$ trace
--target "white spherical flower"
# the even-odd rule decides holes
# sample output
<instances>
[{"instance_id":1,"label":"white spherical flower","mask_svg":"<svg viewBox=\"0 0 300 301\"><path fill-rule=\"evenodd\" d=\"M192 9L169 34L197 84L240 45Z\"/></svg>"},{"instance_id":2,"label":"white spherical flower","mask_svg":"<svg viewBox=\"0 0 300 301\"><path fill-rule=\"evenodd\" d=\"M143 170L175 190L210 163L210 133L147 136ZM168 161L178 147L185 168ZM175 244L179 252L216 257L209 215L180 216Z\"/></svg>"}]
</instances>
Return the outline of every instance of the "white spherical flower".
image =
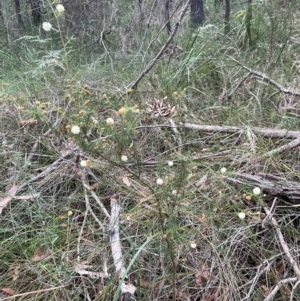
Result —
<instances>
[{"instance_id":1,"label":"white spherical flower","mask_svg":"<svg viewBox=\"0 0 300 301\"><path fill-rule=\"evenodd\" d=\"M82 167L86 167L90 168L92 165L91 166L91 161L89 160L81 160L80 164Z\"/></svg>"},{"instance_id":2,"label":"white spherical flower","mask_svg":"<svg viewBox=\"0 0 300 301\"><path fill-rule=\"evenodd\" d=\"M46 31L50 31L52 27L51 23L49 22L43 22L42 25L43 30Z\"/></svg>"},{"instance_id":3,"label":"white spherical flower","mask_svg":"<svg viewBox=\"0 0 300 301\"><path fill-rule=\"evenodd\" d=\"M191 248L194 249L198 246L197 245L193 240L190 245Z\"/></svg>"},{"instance_id":4,"label":"white spherical flower","mask_svg":"<svg viewBox=\"0 0 300 301\"><path fill-rule=\"evenodd\" d=\"M162 185L163 183L163 179L159 178L156 180L157 185Z\"/></svg>"},{"instance_id":5,"label":"white spherical flower","mask_svg":"<svg viewBox=\"0 0 300 301\"><path fill-rule=\"evenodd\" d=\"M87 160L81 160L80 164L82 167L86 167L88 164L87 165Z\"/></svg>"},{"instance_id":6,"label":"white spherical flower","mask_svg":"<svg viewBox=\"0 0 300 301\"><path fill-rule=\"evenodd\" d=\"M63 13L65 10L64 6L62 4L58 4L57 6L56 4L56 9L58 12L59 13Z\"/></svg>"},{"instance_id":7,"label":"white spherical flower","mask_svg":"<svg viewBox=\"0 0 300 301\"><path fill-rule=\"evenodd\" d=\"M108 118L107 117L106 122L108 126L113 126L114 125L114 121L113 118Z\"/></svg>"},{"instance_id":8,"label":"white spherical flower","mask_svg":"<svg viewBox=\"0 0 300 301\"><path fill-rule=\"evenodd\" d=\"M122 163L123 162L127 162L128 161L128 157L126 155L122 155L121 158Z\"/></svg>"},{"instance_id":9,"label":"white spherical flower","mask_svg":"<svg viewBox=\"0 0 300 301\"><path fill-rule=\"evenodd\" d=\"M246 215L244 212L240 212L239 211L238 216L241 220L245 219Z\"/></svg>"},{"instance_id":10,"label":"white spherical flower","mask_svg":"<svg viewBox=\"0 0 300 301\"><path fill-rule=\"evenodd\" d=\"M71 132L76 135L77 134L81 133L80 132L80 127L76 125L73 125L71 128Z\"/></svg>"},{"instance_id":11,"label":"white spherical flower","mask_svg":"<svg viewBox=\"0 0 300 301\"><path fill-rule=\"evenodd\" d=\"M224 167L223 168L222 167L220 171L222 174L226 173L227 169Z\"/></svg>"},{"instance_id":12,"label":"white spherical flower","mask_svg":"<svg viewBox=\"0 0 300 301\"><path fill-rule=\"evenodd\" d=\"M168 166L172 167L174 165L173 161L168 161Z\"/></svg>"},{"instance_id":13,"label":"white spherical flower","mask_svg":"<svg viewBox=\"0 0 300 301\"><path fill-rule=\"evenodd\" d=\"M175 189L176 190L172 190L172 195L177 195L178 193L179 192Z\"/></svg>"},{"instance_id":14,"label":"white spherical flower","mask_svg":"<svg viewBox=\"0 0 300 301\"><path fill-rule=\"evenodd\" d=\"M253 190L253 194L256 195L262 194L261 193L261 189L259 187L255 187Z\"/></svg>"}]
</instances>

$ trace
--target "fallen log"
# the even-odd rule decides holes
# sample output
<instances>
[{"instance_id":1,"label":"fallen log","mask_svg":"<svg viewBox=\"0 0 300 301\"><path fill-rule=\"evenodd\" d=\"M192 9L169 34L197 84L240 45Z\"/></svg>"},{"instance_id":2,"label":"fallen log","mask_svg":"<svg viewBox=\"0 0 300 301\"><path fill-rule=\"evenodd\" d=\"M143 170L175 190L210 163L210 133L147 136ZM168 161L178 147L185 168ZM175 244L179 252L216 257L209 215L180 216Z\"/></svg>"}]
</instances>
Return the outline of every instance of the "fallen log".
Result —
<instances>
[{"instance_id":1,"label":"fallen log","mask_svg":"<svg viewBox=\"0 0 300 301\"><path fill-rule=\"evenodd\" d=\"M224 176L228 182L240 185L245 185L251 187L251 188L258 187L262 190L265 195L280 199L292 205L296 205L300 206L300 183L296 182L290 181L282 177L276 175L264 173L260 173L257 175L246 174L240 173L233 173L228 176Z\"/></svg>"}]
</instances>

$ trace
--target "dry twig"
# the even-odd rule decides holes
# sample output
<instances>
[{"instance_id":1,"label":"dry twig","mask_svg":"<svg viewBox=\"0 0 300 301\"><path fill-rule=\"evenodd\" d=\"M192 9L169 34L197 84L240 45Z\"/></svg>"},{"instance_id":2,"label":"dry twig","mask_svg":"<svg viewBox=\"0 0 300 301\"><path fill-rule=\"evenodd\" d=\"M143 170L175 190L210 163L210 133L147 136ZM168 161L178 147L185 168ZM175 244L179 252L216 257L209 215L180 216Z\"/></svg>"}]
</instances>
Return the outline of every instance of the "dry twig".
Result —
<instances>
[{"instance_id":1,"label":"dry twig","mask_svg":"<svg viewBox=\"0 0 300 301\"><path fill-rule=\"evenodd\" d=\"M294 148L299 146L300 144L300 138L298 138L284 145L272 150L268 152L267 152L260 157L262 159L266 159L275 155L278 154L282 153L286 151Z\"/></svg>"},{"instance_id":2,"label":"dry twig","mask_svg":"<svg viewBox=\"0 0 300 301\"><path fill-rule=\"evenodd\" d=\"M293 268L298 280L300 280L300 269L296 261L293 257L287 244L284 239L283 235L277 222L275 218L274 217L270 217L271 222L275 228L280 244L290 263ZM269 217L271 214L270 210L266 207L264 207L264 210Z\"/></svg>"},{"instance_id":3,"label":"dry twig","mask_svg":"<svg viewBox=\"0 0 300 301\"><path fill-rule=\"evenodd\" d=\"M256 148L255 137L253 133L250 129L249 127L247 130L247 136L250 146L251 150L253 153L254 155L256 152Z\"/></svg>"},{"instance_id":4,"label":"dry twig","mask_svg":"<svg viewBox=\"0 0 300 301\"><path fill-rule=\"evenodd\" d=\"M152 68L158 61L161 57L172 40L178 30L179 27L185 14L188 9L190 1L187 1L184 7L183 8L178 21L175 25L175 26L172 32L165 43L157 54L140 73L133 83L129 84L131 89L136 89L138 85L141 80Z\"/></svg>"},{"instance_id":5,"label":"dry twig","mask_svg":"<svg viewBox=\"0 0 300 301\"><path fill-rule=\"evenodd\" d=\"M107 218L110 219L111 217L104 205L94 191L92 190L91 189L88 184L83 180L85 179L82 179L82 183L84 188L91 193L92 196L96 201L102 211Z\"/></svg>"},{"instance_id":6,"label":"dry twig","mask_svg":"<svg viewBox=\"0 0 300 301\"><path fill-rule=\"evenodd\" d=\"M251 284L250 288L248 292L244 298L240 301L246 301L250 300L250 299L253 294L253 292L256 287L258 281L262 274L269 270L271 265L271 262L274 262L278 257L282 256L283 253L278 253L280 254L277 254L268 259L264 260L257 268L256 266L257 271L256 275L249 281L245 284L240 287L240 289L242 289L250 284Z\"/></svg>"},{"instance_id":7,"label":"dry twig","mask_svg":"<svg viewBox=\"0 0 300 301\"><path fill-rule=\"evenodd\" d=\"M270 293L263 301L271 301L275 296L278 291L281 287L282 286L287 283L292 282L294 282L298 280L298 278L296 277L292 277L290 278L284 279L279 282L278 283Z\"/></svg>"},{"instance_id":8,"label":"dry twig","mask_svg":"<svg viewBox=\"0 0 300 301\"><path fill-rule=\"evenodd\" d=\"M171 128L175 135L179 149L178 149L180 154L182 150L182 140L180 134L174 121L172 120L174 119L169 118L169 122L171 126Z\"/></svg>"},{"instance_id":9,"label":"dry twig","mask_svg":"<svg viewBox=\"0 0 300 301\"><path fill-rule=\"evenodd\" d=\"M280 84L265 74L261 72L251 69L246 66L242 64L234 58L230 57L231 61L232 60L239 65L244 69L248 71L248 73L243 77L232 91L228 94L227 99L230 99L235 92L242 84L245 80L253 75L265 81L274 86L282 93L295 96L300 96L300 92L298 91L288 89L284 87Z\"/></svg>"}]
</instances>

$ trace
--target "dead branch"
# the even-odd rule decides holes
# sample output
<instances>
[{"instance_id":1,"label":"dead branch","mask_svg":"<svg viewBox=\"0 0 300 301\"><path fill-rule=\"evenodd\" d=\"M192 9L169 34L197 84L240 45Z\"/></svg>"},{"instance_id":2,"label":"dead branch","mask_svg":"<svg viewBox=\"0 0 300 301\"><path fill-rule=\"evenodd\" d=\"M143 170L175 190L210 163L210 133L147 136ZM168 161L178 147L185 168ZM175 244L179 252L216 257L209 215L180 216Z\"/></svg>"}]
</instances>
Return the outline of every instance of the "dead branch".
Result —
<instances>
[{"instance_id":1,"label":"dead branch","mask_svg":"<svg viewBox=\"0 0 300 301\"><path fill-rule=\"evenodd\" d=\"M252 75L251 74L250 72L248 73L244 76L242 78L238 83L227 96L228 101L230 99L231 99L232 96L236 91L246 80L248 78ZM222 99L226 98L225 94L224 96L225 92L222 97L221 95L221 99Z\"/></svg>"},{"instance_id":2,"label":"dead branch","mask_svg":"<svg viewBox=\"0 0 300 301\"><path fill-rule=\"evenodd\" d=\"M300 280L298 280L293 287L292 290L290 297L290 300L294 300L294 294L296 291L296 289L300 283Z\"/></svg>"},{"instance_id":3,"label":"dead branch","mask_svg":"<svg viewBox=\"0 0 300 301\"><path fill-rule=\"evenodd\" d=\"M183 8L178 20L172 32L169 36L167 40L155 57L149 62L147 66L143 69L134 82L130 84L130 88L132 89L136 89L138 85L141 80L153 67L158 61L161 57L177 32L180 25L185 14L188 9L190 1L187 1L184 7Z\"/></svg>"},{"instance_id":4,"label":"dead branch","mask_svg":"<svg viewBox=\"0 0 300 301\"><path fill-rule=\"evenodd\" d=\"M115 198L111 198L111 214L109 230L110 234L110 238L112 253L114 263L116 271L117 274L120 279L126 274L126 270L124 266L124 263L122 253L122 248L119 235L119 222L120 206Z\"/></svg>"},{"instance_id":5,"label":"dead branch","mask_svg":"<svg viewBox=\"0 0 300 301\"><path fill-rule=\"evenodd\" d=\"M279 239L280 244L290 263L293 268L298 280L300 280L300 269L296 261L293 257L287 244L284 239L283 235L277 222L275 218L271 216L271 214L270 210L266 207L264 207L264 210L268 216L270 216L270 217L271 222L275 228L277 234Z\"/></svg>"},{"instance_id":6,"label":"dead branch","mask_svg":"<svg viewBox=\"0 0 300 301\"><path fill-rule=\"evenodd\" d=\"M179 148L179 153L181 153L183 143L182 145L182 141L181 136L174 121L172 120L174 119L169 118L169 122L171 126L171 128L173 132L175 135Z\"/></svg>"},{"instance_id":7,"label":"dead branch","mask_svg":"<svg viewBox=\"0 0 300 301\"><path fill-rule=\"evenodd\" d=\"M242 289L250 284L251 284L250 288L248 292L244 298L240 301L248 301L253 294L253 292L259 279L262 275L264 273L270 269L271 262L274 262L277 257L282 256L283 253L280 253L273 256L269 259L265 259L256 269L257 269L257 272L253 279L252 279L245 284L240 287L240 289Z\"/></svg>"},{"instance_id":8,"label":"dead branch","mask_svg":"<svg viewBox=\"0 0 300 301\"><path fill-rule=\"evenodd\" d=\"M123 281L126 277L127 270L124 266L124 261L122 253L122 247L120 239L119 219L120 211L120 206L118 202L115 198L111 198L111 216L110 220L109 233L111 245L112 255L116 271L117 274L120 280L120 288L122 294L127 294L134 295L136 288L133 284Z\"/></svg>"},{"instance_id":9,"label":"dead branch","mask_svg":"<svg viewBox=\"0 0 300 301\"><path fill-rule=\"evenodd\" d=\"M184 128L207 132L231 133L240 133L246 130L247 128L246 126L244 127L224 126L206 125L201 125L190 123L184 123L183 126ZM300 136L300 131L290 131L282 129L263 128L255 127L251 127L252 132L260 135L265 137L276 138L299 138Z\"/></svg>"},{"instance_id":10,"label":"dead branch","mask_svg":"<svg viewBox=\"0 0 300 301\"><path fill-rule=\"evenodd\" d=\"M66 288L67 284L65 284L63 285L54 287L43 289L32 291L31 291L24 293L16 294L12 296L1 298L1 301L7 300L14 300L18 297L24 297L29 295L38 294L42 293L56 290L64 288Z\"/></svg>"},{"instance_id":11,"label":"dead branch","mask_svg":"<svg viewBox=\"0 0 300 301\"><path fill-rule=\"evenodd\" d=\"M225 176L226 180L234 184L242 185L246 185L252 188L256 187L260 187L264 193L272 197L282 199L291 204L300 204L300 184L296 182L288 181L281 177L270 174L261 173L257 175L244 174L240 173L231 173L230 176Z\"/></svg>"},{"instance_id":12,"label":"dead branch","mask_svg":"<svg viewBox=\"0 0 300 301\"><path fill-rule=\"evenodd\" d=\"M282 153L286 151L296 147L300 145L300 138L298 138L284 145L270 151L264 154L259 158L263 159L266 159L280 153Z\"/></svg>"},{"instance_id":13,"label":"dead branch","mask_svg":"<svg viewBox=\"0 0 300 301\"><path fill-rule=\"evenodd\" d=\"M84 192L86 208L86 212L90 212L94 219L98 224L104 233L106 230L102 222L101 222L93 211L90 205L89 198L87 194L87 189L85 189Z\"/></svg>"},{"instance_id":14,"label":"dead branch","mask_svg":"<svg viewBox=\"0 0 300 301\"><path fill-rule=\"evenodd\" d=\"M29 184L34 182L41 178L45 177L49 174L51 173L58 168L63 160L77 150L77 148L75 149L66 151L64 154L50 165L42 172L38 174L29 180L21 184L17 192L18 193L24 189Z\"/></svg>"},{"instance_id":15,"label":"dead branch","mask_svg":"<svg viewBox=\"0 0 300 301\"><path fill-rule=\"evenodd\" d=\"M275 296L278 291L281 287L283 285L290 282L294 282L298 280L298 278L296 277L292 277L290 278L284 279L279 282L278 283L270 293L263 301L271 301Z\"/></svg>"},{"instance_id":16,"label":"dead branch","mask_svg":"<svg viewBox=\"0 0 300 301\"><path fill-rule=\"evenodd\" d=\"M36 140L36 141L30 153L27 158L27 163L31 163L33 159L35 153L40 143L40 138L39 136Z\"/></svg>"},{"instance_id":17,"label":"dead branch","mask_svg":"<svg viewBox=\"0 0 300 301\"><path fill-rule=\"evenodd\" d=\"M109 220L111 217L107 210L99 198L93 190L92 191L88 184L83 180L85 179L82 179L82 183L84 188L91 193L92 196L96 201L102 211Z\"/></svg>"},{"instance_id":18,"label":"dead branch","mask_svg":"<svg viewBox=\"0 0 300 301\"><path fill-rule=\"evenodd\" d=\"M274 86L282 93L295 96L300 96L300 92L298 91L288 89L284 87L280 84L274 80L272 79L264 73L251 69L244 65L238 61L231 57L229 58L239 65L244 69L248 71L248 72L240 81L236 86L229 94L226 99L230 99L235 92L242 84L246 79L252 75L253 75L270 84Z\"/></svg>"},{"instance_id":19,"label":"dead branch","mask_svg":"<svg viewBox=\"0 0 300 301\"><path fill-rule=\"evenodd\" d=\"M252 130L251 132L250 128L247 128L247 136L250 146L250 148L253 154L257 153L256 152L256 149L255 136L254 137Z\"/></svg>"}]
</instances>

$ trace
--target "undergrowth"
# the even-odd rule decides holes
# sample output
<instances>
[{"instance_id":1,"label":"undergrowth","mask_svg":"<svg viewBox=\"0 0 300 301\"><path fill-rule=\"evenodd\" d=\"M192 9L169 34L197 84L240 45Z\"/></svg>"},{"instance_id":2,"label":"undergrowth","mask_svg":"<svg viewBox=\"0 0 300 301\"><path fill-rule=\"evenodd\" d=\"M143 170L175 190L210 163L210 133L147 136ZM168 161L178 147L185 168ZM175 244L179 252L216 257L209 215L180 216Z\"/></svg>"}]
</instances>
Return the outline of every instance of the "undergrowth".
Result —
<instances>
[{"instance_id":1,"label":"undergrowth","mask_svg":"<svg viewBox=\"0 0 300 301\"><path fill-rule=\"evenodd\" d=\"M292 5L281 9L282 14L277 14L273 7L256 2L252 9L251 38L245 10L236 14L231 23L231 33L224 37L222 25L207 25L191 30L185 20L175 41L134 91L129 86L161 46L158 42L147 52L130 53L124 58L116 58L113 50L89 58L77 54L72 39L66 41L57 30L55 40L29 38L16 41L14 47L27 45L20 55L9 49L0 52L6 74L1 74L0 108L0 182L2 210L0 217L0 276L1 300L13 300L16 293L19 300L118 300L117 290L121 287L112 254L110 238L111 232L109 216L112 209L112 199L117 201L121 209L119 217L122 252L125 268L129 267L125 280L136 287L135 300L266 300L276 285L284 279L296 276L264 207L271 207L291 253L296 259L299 255L299 212L296 206L284 206L279 199L279 207L272 208L274 200L263 192L257 194L250 185L227 181L238 173L255 175L259 173L274 174L290 181L299 181L299 148L265 157L266 153L288 142L285 138L264 137L251 130L255 127L294 130L299 126L298 97L278 92L277 87L252 74L237 88L239 82L248 72L244 67L263 73L283 86L295 91L298 83L296 57L299 45L295 42L299 34L298 15L291 16ZM271 300L298 300L300 293L295 280L283 284ZM240 127L240 131L200 131L185 127L185 123ZM61 45L61 50L54 51L55 45Z\"/></svg>"}]
</instances>

